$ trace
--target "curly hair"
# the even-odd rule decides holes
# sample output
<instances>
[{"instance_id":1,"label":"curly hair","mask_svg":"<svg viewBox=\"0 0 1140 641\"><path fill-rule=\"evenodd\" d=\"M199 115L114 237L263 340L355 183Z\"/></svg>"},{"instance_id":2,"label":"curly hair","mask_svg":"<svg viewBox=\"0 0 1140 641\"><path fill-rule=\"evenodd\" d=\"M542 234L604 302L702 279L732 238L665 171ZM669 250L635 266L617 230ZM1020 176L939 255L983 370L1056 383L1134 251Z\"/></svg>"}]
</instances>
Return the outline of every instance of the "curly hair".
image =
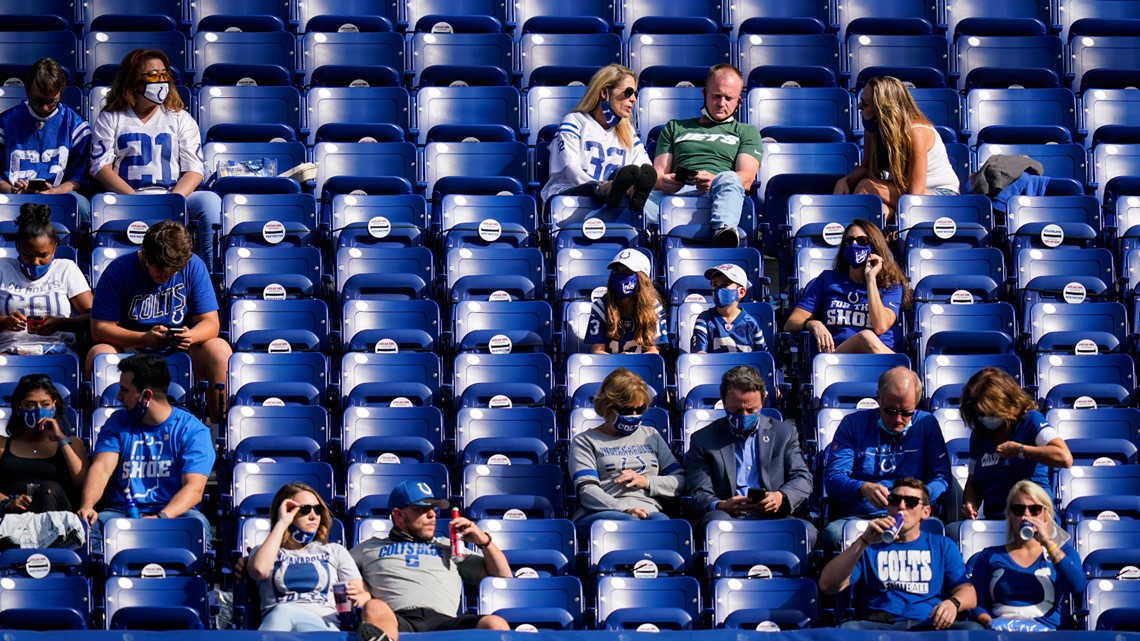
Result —
<instances>
[{"instance_id":1,"label":"curly hair","mask_svg":"<svg viewBox=\"0 0 1140 641\"><path fill-rule=\"evenodd\" d=\"M879 132L866 132L864 146L868 169L872 177L888 180L898 188L901 193L908 193L910 180L908 168L915 152L911 130L915 124L931 125L930 121L922 113L904 84L896 78L888 76L872 77L867 83L862 94L862 100L875 106L878 114Z\"/></svg>"},{"instance_id":2,"label":"curly hair","mask_svg":"<svg viewBox=\"0 0 1140 641\"><path fill-rule=\"evenodd\" d=\"M636 87L637 77L633 70L625 66L614 63L601 68L592 76L584 94L572 111L588 114L596 108L602 100L602 91L612 92L626 77L631 77ZM620 144L628 150L632 150L634 143L634 130L629 118L622 118L615 127L615 132Z\"/></svg>"},{"instance_id":3,"label":"curly hair","mask_svg":"<svg viewBox=\"0 0 1140 641\"><path fill-rule=\"evenodd\" d=\"M141 82L139 78L147 62L155 58L163 62L164 67L170 72L170 60L162 50L140 48L129 52L121 61L114 79L107 95L104 111L115 112L127 111L134 108L139 98L137 94ZM184 105L178 93L171 72L168 93L162 106L169 111L181 111Z\"/></svg>"},{"instance_id":4,"label":"curly hair","mask_svg":"<svg viewBox=\"0 0 1140 641\"><path fill-rule=\"evenodd\" d=\"M844 229L844 238L853 227L859 227L863 229L871 242L871 251L882 258L883 262L882 268L878 278L878 286L885 289L898 285L902 288L903 295L902 304L902 309L909 309L912 299L912 293L907 279L900 265L896 262L888 244L881 231L873 222L863 219L855 219ZM848 273L850 267L842 251L838 251L835 257L832 269L844 274Z\"/></svg>"},{"instance_id":5,"label":"curly hair","mask_svg":"<svg viewBox=\"0 0 1140 641\"><path fill-rule=\"evenodd\" d=\"M314 495L320 505L324 508L318 528L315 534L314 540L321 543L327 543L332 517L331 510L319 493L311 486L302 482L292 482L282 486L274 496L270 508L271 526L277 522L280 505L286 500L291 498L302 492L308 492ZM288 530L283 536L281 541L282 545L290 537Z\"/></svg>"},{"instance_id":6,"label":"curly hair","mask_svg":"<svg viewBox=\"0 0 1140 641\"><path fill-rule=\"evenodd\" d=\"M150 227L144 235L142 249L148 263L160 269L182 270L189 262L192 254L192 241L188 230L180 223L170 220L163 220Z\"/></svg>"},{"instance_id":7,"label":"curly hair","mask_svg":"<svg viewBox=\"0 0 1140 641\"><path fill-rule=\"evenodd\" d=\"M995 367L986 367L975 373L963 387L960 404L960 412L967 425L977 427L979 416L994 416L1004 419L1005 425L1002 431L1009 431L1027 412L1037 409L1037 404L1005 370Z\"/></svg>"},{"instance_id":8,"label":"curly hair","mask_svg":"<svg viewBox=\"0 0 1140 641\"><path fill-rule=\"evenodd\" d=\"M633 310L632 317L634 340L643 349L653 346L657 339L659 330L657 308L660 303L660 297L648 276L642 272L637 272L637 286L633 294ZM623 334L621 312L617 302L618 298L612 290L608 290L603 299L607 322L606 335L609 341L621 341Z\"/></svg>"}]
</instances>

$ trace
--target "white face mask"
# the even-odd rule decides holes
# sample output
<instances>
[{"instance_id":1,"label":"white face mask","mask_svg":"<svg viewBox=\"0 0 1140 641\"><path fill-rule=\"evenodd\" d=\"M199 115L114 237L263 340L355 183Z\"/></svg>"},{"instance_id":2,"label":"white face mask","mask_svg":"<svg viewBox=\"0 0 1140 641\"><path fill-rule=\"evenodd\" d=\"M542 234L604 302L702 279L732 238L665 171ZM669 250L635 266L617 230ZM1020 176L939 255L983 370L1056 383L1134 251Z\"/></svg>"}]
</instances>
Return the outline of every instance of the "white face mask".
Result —
<instances>
[{"instance_id":1,"label":"white face mask","mask_svg":"<svg viewBox=\"0 0 1140 641\"><path fill-rule=\"evenodd\" d=\"M1000 428L1005 424L1005 420L1001 417L989 416L979 416L978 419L982 426L989 430L996 430Z\"/></svg>"},{"instance_id":2,"label":"white face mask","mask_svg":"<svg viewBox=\"0 0 1140 641\"><path fill-rule=\"evenodd\" d=\"M169 84L166 82L153 82L145 85L143 94L145 98L154 103L159 105L163 104L169 92Z\"/></svg>"}]
</instances>

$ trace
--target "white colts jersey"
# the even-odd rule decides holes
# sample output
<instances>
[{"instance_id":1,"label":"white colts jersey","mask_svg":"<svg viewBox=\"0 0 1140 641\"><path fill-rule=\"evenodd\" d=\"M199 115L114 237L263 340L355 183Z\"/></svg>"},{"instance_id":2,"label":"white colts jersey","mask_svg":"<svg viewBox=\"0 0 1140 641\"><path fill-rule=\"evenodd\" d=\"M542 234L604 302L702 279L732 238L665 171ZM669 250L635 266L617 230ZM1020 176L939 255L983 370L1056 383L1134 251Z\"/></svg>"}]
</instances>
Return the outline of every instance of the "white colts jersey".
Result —
<instances>
[{"instance_id":1,"label":"white colts jersey","mask_svg":"<svg viewBox=\"0 0 1140 641\"><path fill-rule=\"evenodd\" d=\"M135 190L158 189L168 191L176 184L181 174L187 172L204 173L201 137L199 127L187 111L170 111L160 107L143 123L132 110L117 112L102 111L96 120L93 129L90 170L92 177L109 164L117 174Z\"/></svg>"}]
</instances>

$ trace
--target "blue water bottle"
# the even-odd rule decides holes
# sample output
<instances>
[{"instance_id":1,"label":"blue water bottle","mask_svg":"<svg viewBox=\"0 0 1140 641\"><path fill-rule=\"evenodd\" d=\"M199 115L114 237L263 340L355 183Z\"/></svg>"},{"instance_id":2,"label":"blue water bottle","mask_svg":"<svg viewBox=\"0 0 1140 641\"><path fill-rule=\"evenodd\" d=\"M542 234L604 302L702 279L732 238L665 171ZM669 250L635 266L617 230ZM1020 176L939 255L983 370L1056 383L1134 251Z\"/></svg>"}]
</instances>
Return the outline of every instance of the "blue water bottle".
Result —
<instances>
[{"instance_id":1,"label":"blue water bottle","mask_svg":"<svg viewBox=\"0 0 1140 641\"><path fill-rule=\"evenodd\" d=\"M134 519L140 518L140 512L133 498L128 489L124 494L125 509L126 517Z\"/></svg>"}]
</instances>

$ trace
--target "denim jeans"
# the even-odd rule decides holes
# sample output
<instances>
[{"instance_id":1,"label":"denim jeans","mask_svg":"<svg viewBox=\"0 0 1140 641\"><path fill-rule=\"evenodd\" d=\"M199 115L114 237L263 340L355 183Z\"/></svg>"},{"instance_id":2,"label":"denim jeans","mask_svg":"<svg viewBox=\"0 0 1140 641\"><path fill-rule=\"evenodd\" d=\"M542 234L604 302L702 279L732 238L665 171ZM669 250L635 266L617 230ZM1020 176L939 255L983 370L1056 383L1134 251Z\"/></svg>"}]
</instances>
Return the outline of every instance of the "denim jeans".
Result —
<instances>
[{"instance_id":1,"label":"denim jeans","mask_svg":"<svg viewBox=\"0 0 1140 641\"><path fill-rule=\"evenodd\" d=\"M186 198L186 207L189 221L196 225L197 231L197 241L195 247L195 251L212 272L217 270L215 251L213 243L213 225L221 223L221 198L216 193L208 191L196 191Z\"/></svg>"},{"instance_id":2,"label":"denim jeans","mask_svg":"<svg viewBox=\"0 0 1140 641\"><path fill-rule=\"evenodd\" d=\"M733 171L726 171L717 174L712 183L709 193L712 197L711 226L714 230L722 226L737 227L741 218L745 195L745 190L738 174ZM644 207L645 222L655 224L659 221L660 204L664 199L672 195L689 196L698 194L695 186L687 185L673 195L656 190L651 193Z\"/></svg>"},{"instance_id":3,"label":"denim jeans","mask_svg":"<svg viewBox=\"0 0 1140 641\"><path fill-rule=\"evenodd\" d=\"M845 622L839 626L840 629L855 630L913 631L935 631L929 620L896 619L895 623L888 623L872 621L858 620ZM984 630L983 626L973 621L958 621L951 626L949 630Z\"/></svg>"},{"instance_id":4,"label":"denim jeans","mask_svg":"<svg viewBox=\"0 0 1140 641\"><path fill-rule=\"evenodd\" d=\"M311 611L296 604L283 603L275 606L265 613L258 630L263 631L288 632L322 632L327 631L340 632L339 622L335 623L319 616Z\"/></svg>"}]
</instances>

